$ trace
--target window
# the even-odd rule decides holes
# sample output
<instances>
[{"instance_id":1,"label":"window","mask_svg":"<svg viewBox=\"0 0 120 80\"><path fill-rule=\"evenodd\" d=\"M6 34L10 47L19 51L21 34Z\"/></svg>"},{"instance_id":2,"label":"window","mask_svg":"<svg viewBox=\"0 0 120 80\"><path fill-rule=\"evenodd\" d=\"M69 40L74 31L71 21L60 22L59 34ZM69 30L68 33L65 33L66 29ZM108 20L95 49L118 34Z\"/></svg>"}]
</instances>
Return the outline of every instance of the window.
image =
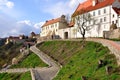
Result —
<instances>
[{"instance_id":1,"label":"window","mask_svg":"<svg viewBox=\"0 0 120 80\"><path fill-rule=\"evenodd\" d=\"M113 19L115 17L113 13Z\"/></svg>"},{"instance_id":2,"label":"window","mask_svg":"<svg viewBox=\"0 0 120 80\"><path fill-rule=\"evenodd\" d=\"M104 24L104 29L106 29L106 26Z\"/></svg>"},{"instance_id":3,"label":"window","mask_svg":"<svg viewBox=\"0 0 120 80\"><path fill-rule=\"evenodd\" d=\"M93 16L95 16L95 12L93 12Z\"/></svg>"},{"instance_id":4,"label":"window","mask_svg":"<svg viewBox=\"0 0 120 80\"><path fill-rule=\"evenodd\" d=\"M89 21L89 24L91 24L91 21Z\"/></svg>"},{"instance_id":5,"label":"window","mask_svg":"<svg viewBox=\"0 0 120 80\"><path fill-rule=\"evenodd\" d=\"M114 21L112 21L112 24L114 24Z\"/></svg>"},{"instance_id":6,"label":"window","mask_svg":"<svg viewBox=\"0 0 120 80\"><path fill-rule=\"evenodd\" d=\"M57 28L57 23L55 25Z\"/></svg>"},{"instance_id":7,"label":"window","mask_svg":"<svg viewBox=\"0 0 120 80\"><path fill-rule=\"evenodd\" d=\"M106 9L104 9L104 13L106 13Z\"/></svg>"},{"instance_id":8,"label":"window","mask_svg":"<svg viewBox=\"0 0 120 80\"><path fill-rule=\"evenodd\" d=\"M104 22L106 22L106 17L104 17Z\"/></svg>"},{"instance_id":9,"label":"window","mask_svg":"<svg viewBox=\"0 0 120 80\"><path fill-rule=\"evenodd\" d=\"M98 15L101 15L101 13L99 9L98 11Z\"/></svg>"},{"instance_id":10,"label":"window","mask_svg":"<svg viewBox=\"0 0 120 80\"><path fill-rule=\"evenodd\" d=\"M116 20L116 23L118 23L118 20Z\"/></svg>"},{"instance_id":11,"label":"window","mask_svg":"<svg viewBox=\"0 0 120 80\"><path fill-rule=\"evenodd\" d=\"M101 17L100 22L102 22L102 18Z\"/></svg>"}]
</instances>

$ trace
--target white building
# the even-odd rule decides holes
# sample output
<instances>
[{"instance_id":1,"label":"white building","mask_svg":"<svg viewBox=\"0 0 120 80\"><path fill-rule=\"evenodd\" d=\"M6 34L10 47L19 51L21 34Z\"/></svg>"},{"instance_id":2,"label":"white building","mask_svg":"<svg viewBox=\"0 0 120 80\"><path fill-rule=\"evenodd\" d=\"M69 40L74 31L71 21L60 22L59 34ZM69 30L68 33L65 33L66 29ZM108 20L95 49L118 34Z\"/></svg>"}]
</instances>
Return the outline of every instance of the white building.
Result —
<instances>
[{"instance_id":1,"label":"white building","mask_svg":"<svg viewBox=\"0 0 120 80\"><path fill-rule=\"evenodd\" d=\"M58 33L60 29L63 29L68 27L68 25L64 15L63 15L59 18L54 19L44 22L46 23L42 26L40 36L43 37L47 37L50 36L48 37L56 36L60 36L58 35L62 33Z\"/></svg>"},{"instance_id":2,"label":"white building","mask_svg":"<svg viewBox=\"0 0 120 80\"><path fill-rule=\"evenodd\" d=\"M98 21L96 22L100 24L98 25L94 25L94 26L92 25L93 28L89 31L87 31L85 36L88 37L103 37L103 31L108 31L110 30L110 26L113 22L114 23L119 27L120 27L120 15L119 17L120 11L120 0L88 0L84 2L79 4L79 5L75 11L72 16L72 22L73 20L75 24L73 28L72 26L71 32L76 29L77 29L77 26L76 17L81 15L83 14L78 14L80 11L84 9L86 11L91 14L94 19ZM81 35L79 31L77 31L76 34L76 36L71 36L71 38L77 38L81 37ZM91 26L91 23L88 24Z\"/></svg>"}]
</instances>

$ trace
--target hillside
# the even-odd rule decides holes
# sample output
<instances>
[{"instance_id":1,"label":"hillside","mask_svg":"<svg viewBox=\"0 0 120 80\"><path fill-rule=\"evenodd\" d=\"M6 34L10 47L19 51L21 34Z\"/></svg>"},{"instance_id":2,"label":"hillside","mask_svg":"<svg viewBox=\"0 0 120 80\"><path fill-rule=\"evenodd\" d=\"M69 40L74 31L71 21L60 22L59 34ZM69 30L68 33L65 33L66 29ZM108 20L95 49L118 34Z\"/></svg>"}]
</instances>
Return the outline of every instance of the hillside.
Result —
<instances>
[{"instance_id":1,"label":"hillside","mask_svg":"<svg viewBox=\"0 0 120 80\"><path fill-rule=\"evenodd\" d=\"M22 60L22 61L15 65L12 65L11 68L29 68L42 67L49 66L43 62L37 55L32 52L30 52L30 54Z\"/></svg>"},{"instance_id":2,"label":"hillside","mask_svg":"<svg viewBox=\"0 0 120 80\"><path fill-rule=\"evenodd\" d=\"M117 66L116 60L114 55L112 54L108 54L111 52L108 49L108 48L102 46L101 44L92 42L87 42L83 45L85 45L85 47L82 46L83 43L79 41L47 41L48 42L44 42L36 46L38 47L38 48L50 56L55 60L59 62L59 63L63 65L62 69L60 71L57 76L54 80L82 80L82 78L89 80L119 80L120 78L120 67ZM108 69L110 70L106 71L106 68ZM101 63L98 62L102 61L101 62Z\"/></svg>"},{"instance_id":3,"label":"hillside","mask_svg":"<svg viewBox=\"0 0 120 80\"><path fill-rule=\"evenodd\" d=\"M7 63L7 64L11 64L12 58L13 58L19 55L21 53L19 51L22 46L22 44L18 44L8 43L10 44L0 46L0 67L1 69L3 65Z\"/></svg>"},{"instance_id":4,"label":"hillside","mask_svg":"<svg viewBox=\"0 0 120 80\"><path fill-rule=\"evenodd\" d=\"M0 80L32 80L31 77L31 76L30 72L26 72L24 73L0 73Z\"/></svg>"}]
</instances>

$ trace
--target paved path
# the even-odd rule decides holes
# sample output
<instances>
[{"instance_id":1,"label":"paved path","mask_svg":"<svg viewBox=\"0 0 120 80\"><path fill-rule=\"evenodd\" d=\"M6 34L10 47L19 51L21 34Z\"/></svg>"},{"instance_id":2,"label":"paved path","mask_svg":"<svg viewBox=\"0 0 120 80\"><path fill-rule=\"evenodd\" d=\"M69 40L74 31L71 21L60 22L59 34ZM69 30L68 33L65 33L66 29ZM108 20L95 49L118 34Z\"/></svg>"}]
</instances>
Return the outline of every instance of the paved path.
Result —
<instances>
[{"instance_id":1,"label":"paved path","mask_svg":"<svg viewBox=\"0 0 120 80\"><path fill-rule=\"evenodd\" d=\"M120 45L120 41L114 41L119 45Z\"/></svg>"},{"instance_id":2,"label":"paved path","mask_svg":"<svg viewBox=\"0 0 120 80\"><path fill-rule=\"evenodd\" d=\"M35 69L35 76L36 80L52 80L57 74L60 68L56 62L47 55L43 53L43 52L36 48L36 46L33 46L29 49L31 50L42 59L45 63L49 65L49 67L48 68L40 69Z\"/></svg>"},{"instance_id":3,"label":"paved path","mask_svg":"<svg viewBox=\"0 0 120 80\"><path fill-rule=\"evenodd\" d=\"M6 73L4 72L13 73L20 73L30 71L32 73L32 77L34 77L31 79L36 80L52 80L57 74L60 69L60 67L58 66L61 66L47 55L43 53L43 52L36 48L36 46L33 46L29 49L32 51L37 55L39 56L41 60L42 60L47 64L50 66L41 68L40 67L36 68L20 68L10 69L6 69L0 70L0 73Z\"/></svg>"}]
</instances>

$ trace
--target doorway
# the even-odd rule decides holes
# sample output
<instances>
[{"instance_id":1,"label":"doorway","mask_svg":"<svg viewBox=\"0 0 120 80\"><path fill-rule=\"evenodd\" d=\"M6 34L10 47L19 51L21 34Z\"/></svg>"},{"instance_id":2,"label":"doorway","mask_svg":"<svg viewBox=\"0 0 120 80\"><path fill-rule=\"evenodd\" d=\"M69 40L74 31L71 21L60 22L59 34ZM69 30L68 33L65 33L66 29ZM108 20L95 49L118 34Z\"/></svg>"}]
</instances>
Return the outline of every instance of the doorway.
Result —
<instances>
[{"instance_id":1,"label":"doorway","mask_svg":"<svg viewBox=\"0 0 120 80\"><path fill-rule=\"evenodd\" d=\"M64 35L64 39L68 39L68 32L65 32Z\"/></svg>"}]
</instances>

